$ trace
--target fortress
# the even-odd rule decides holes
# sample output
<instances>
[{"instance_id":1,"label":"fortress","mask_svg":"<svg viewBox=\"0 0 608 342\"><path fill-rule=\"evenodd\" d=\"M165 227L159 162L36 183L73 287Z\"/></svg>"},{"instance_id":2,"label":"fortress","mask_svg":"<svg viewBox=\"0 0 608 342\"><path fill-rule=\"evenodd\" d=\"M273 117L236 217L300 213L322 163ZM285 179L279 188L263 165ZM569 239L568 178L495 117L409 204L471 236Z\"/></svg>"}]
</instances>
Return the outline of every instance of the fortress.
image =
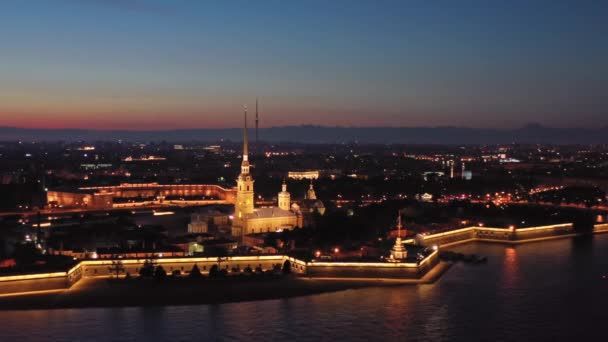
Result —
<instances>
[{"instance_id":1,"label":"fortress","mask_svg":"<svg viewBox=\"0 0 608 342\"><path fill-rule=\"evenodd\" d=\"M356 262L340 262L306 261L283 255L235 256L226 258L220 262L217 257L197 258L157 258L156 263L161 266L169 273L177 270L187 273L196 264L204 275L215 265L226 270L236 269L241 270L247 267L271 270L277 265L289 266L292 272L299 276L323 279L365 278L370 279L390 279L412 283L420 283L431 282L437 279L425 279L439 263L439 253L437 249L425 258L416 263L396 262L376 262L372 263ZM29 291L57 290L69 288L83 278L90 277L111 277L110 266L118 260L106 259L84 259L67 271L59 272L0 276L0 294L22 293ZM578 235L572 231L572 224L567 224L527 228L518 234L509 229L471 227L453 231L426 236L424 243L439 243L444 246L475 241L483 241L509 244L530 242L560 238L566 238ZM146 259L121 259L125 271L135 275L145 263ZM608 224L596 224L591 233L596 234L608 232ZM483 236L492 232L498 235L490 239ZM413 240L407 240L403 243L413 243ZM438 278L441 272L434 272Z\"/></svg>"}]
</instances>

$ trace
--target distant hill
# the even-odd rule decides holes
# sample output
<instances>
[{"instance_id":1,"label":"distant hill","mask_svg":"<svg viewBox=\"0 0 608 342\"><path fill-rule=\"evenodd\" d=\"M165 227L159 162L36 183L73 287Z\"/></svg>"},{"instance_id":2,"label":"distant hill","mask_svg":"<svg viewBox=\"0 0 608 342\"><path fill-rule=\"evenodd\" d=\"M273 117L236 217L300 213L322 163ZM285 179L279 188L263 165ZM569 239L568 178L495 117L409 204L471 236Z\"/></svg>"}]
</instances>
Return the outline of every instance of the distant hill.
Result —
<instances>
[{"instance_id":1,"label":"distant hill","mask_svg":"<svg viewBox=\"0 0 608 342\"><path fill-rule=\"evenodd\" d=\"M319 126L293 126L261 128L259 132L260 139L269 142L330 143L358 142L363 143L453 144L541 143L564 144L608 144L608 128L596 129L572 128L554 128L531 124L521 128L504 130L456 127L335 127ZM180 142L193 141L213 142L222 139L236 141L242 140L242 130L238 128L220 129L191 129L155 131L63 129L29 129L9 127L0 127L0 140L63 141L89 141L116 140L145 142L154 141ZM252 130L250 137L254 135Z\"/></svg>"}]
</instances>

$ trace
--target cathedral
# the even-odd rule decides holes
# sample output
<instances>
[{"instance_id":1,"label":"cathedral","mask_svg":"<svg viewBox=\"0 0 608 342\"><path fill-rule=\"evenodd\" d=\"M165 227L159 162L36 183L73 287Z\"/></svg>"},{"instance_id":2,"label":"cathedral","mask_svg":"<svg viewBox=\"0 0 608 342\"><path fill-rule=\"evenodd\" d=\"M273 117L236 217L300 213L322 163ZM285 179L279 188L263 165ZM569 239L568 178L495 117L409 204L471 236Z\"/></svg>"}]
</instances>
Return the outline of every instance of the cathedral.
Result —
<instances>
[{"instance_id":1,"label":"cathedral","mask_svg":"<svg viewBox=\"0 0 608 342\"><path fill-rule=\"evenodd\" d=\"M254 181L250 171L250 164L248 158L248 142L247 119L247 112L245 108L245 113L243 149L241 171L237 179L237 191L234 216L232 224L232 236L241 241L243 236L250 234L272 232L292 229L296 227L302 227L302 216L296 208L292 209L291 203L290 194L287 190L287 185L283 181L282 190L278 195L278 207L269 207L255 208L254 203Z\"/></svg>"}]
</instances>

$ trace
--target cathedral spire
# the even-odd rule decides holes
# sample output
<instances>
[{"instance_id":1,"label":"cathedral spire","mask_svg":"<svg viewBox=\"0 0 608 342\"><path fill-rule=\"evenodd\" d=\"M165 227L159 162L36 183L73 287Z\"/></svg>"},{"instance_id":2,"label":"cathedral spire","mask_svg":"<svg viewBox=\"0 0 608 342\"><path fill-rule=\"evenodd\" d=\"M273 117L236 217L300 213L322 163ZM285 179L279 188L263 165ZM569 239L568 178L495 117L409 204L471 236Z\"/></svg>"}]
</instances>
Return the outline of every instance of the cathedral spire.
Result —
<instances>
[{"instance_id":1,"label":"cathedral spire","mask_svg":"<svg viewBox=\"0 0 608 342\"><path fill-rule=\"evenodd\" d=\"M402 226L401 215L399 211L398 212L397 224L398 232L398 238L400 238L401 234L400 232L402 228Z\"/></svg>"},{"instance_id":2,"label":"cathedral spire","mask_svg":"<svg viewBox=\"0 0 608 342\"><path fill-rule=\"evenodd\" d=\"M394 262L402 262L407 256L407 250L403 246L401 238L401 227L402 229L401 214L398 210L397 228L398 232L393 249L392 248L391 253L389 261Z\"/></svg>"},{"instance_id":3,"label":"cathedral spire","mask_svg":"<svg viewBox=\"0 0 608 342\"><path fill-rule=\"evenodd\" d=\"M248 137L247 118L247 107L248 106L244 105L244 131L243 150L243 162L248 161Z\"/></svg>"}]
</instances>

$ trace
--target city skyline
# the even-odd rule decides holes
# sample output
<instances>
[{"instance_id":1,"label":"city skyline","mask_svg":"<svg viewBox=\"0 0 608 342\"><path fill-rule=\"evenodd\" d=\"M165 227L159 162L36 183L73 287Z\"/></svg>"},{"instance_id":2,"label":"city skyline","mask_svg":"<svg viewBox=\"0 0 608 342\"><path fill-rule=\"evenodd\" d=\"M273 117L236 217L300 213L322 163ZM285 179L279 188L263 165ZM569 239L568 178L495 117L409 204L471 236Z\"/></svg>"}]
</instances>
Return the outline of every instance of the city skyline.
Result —
<instances>
[{"instance_id":1,"label":"city skyline","mask_svg":"<svg viewBox=\"0 0 608 342\"><path fill-rule=\"evenodd\" d=\"M174 0L0 0L0 321L0 341L194 341L198 340L261 341L557 341L596 340L605 330L596 320L608 305L608 53L608 0L422 1L386 0L228 1Z\"/></svg>"},{"instance_id":2,"label":"city skyline","mask_svg":"<svg viewBox=\"0 0 608 342\"><path fill-rule=\"evenodd\" d=\"M489 5L483 2L416 4L388 1L379 6L370 2L327 2L287 3L283 2L208 4L192 1L145 1L127 0L97 1L49 0L31 6L15 0L0 4L1 38L4 58L0 64L0 126L35 128L134 129L145 130L239 127L241 107L245 102L252 108L258 96L260 100L260 127L288 126L306 124L329 126L387 127L416 127L451 126L485 128L516 128L534 121L546 126L596 128L606 126L608 72L603 64L608 55L603 17L607 6L599 1L573 5L567 1L513 2Z\"/></svg>"}]
</instances>

